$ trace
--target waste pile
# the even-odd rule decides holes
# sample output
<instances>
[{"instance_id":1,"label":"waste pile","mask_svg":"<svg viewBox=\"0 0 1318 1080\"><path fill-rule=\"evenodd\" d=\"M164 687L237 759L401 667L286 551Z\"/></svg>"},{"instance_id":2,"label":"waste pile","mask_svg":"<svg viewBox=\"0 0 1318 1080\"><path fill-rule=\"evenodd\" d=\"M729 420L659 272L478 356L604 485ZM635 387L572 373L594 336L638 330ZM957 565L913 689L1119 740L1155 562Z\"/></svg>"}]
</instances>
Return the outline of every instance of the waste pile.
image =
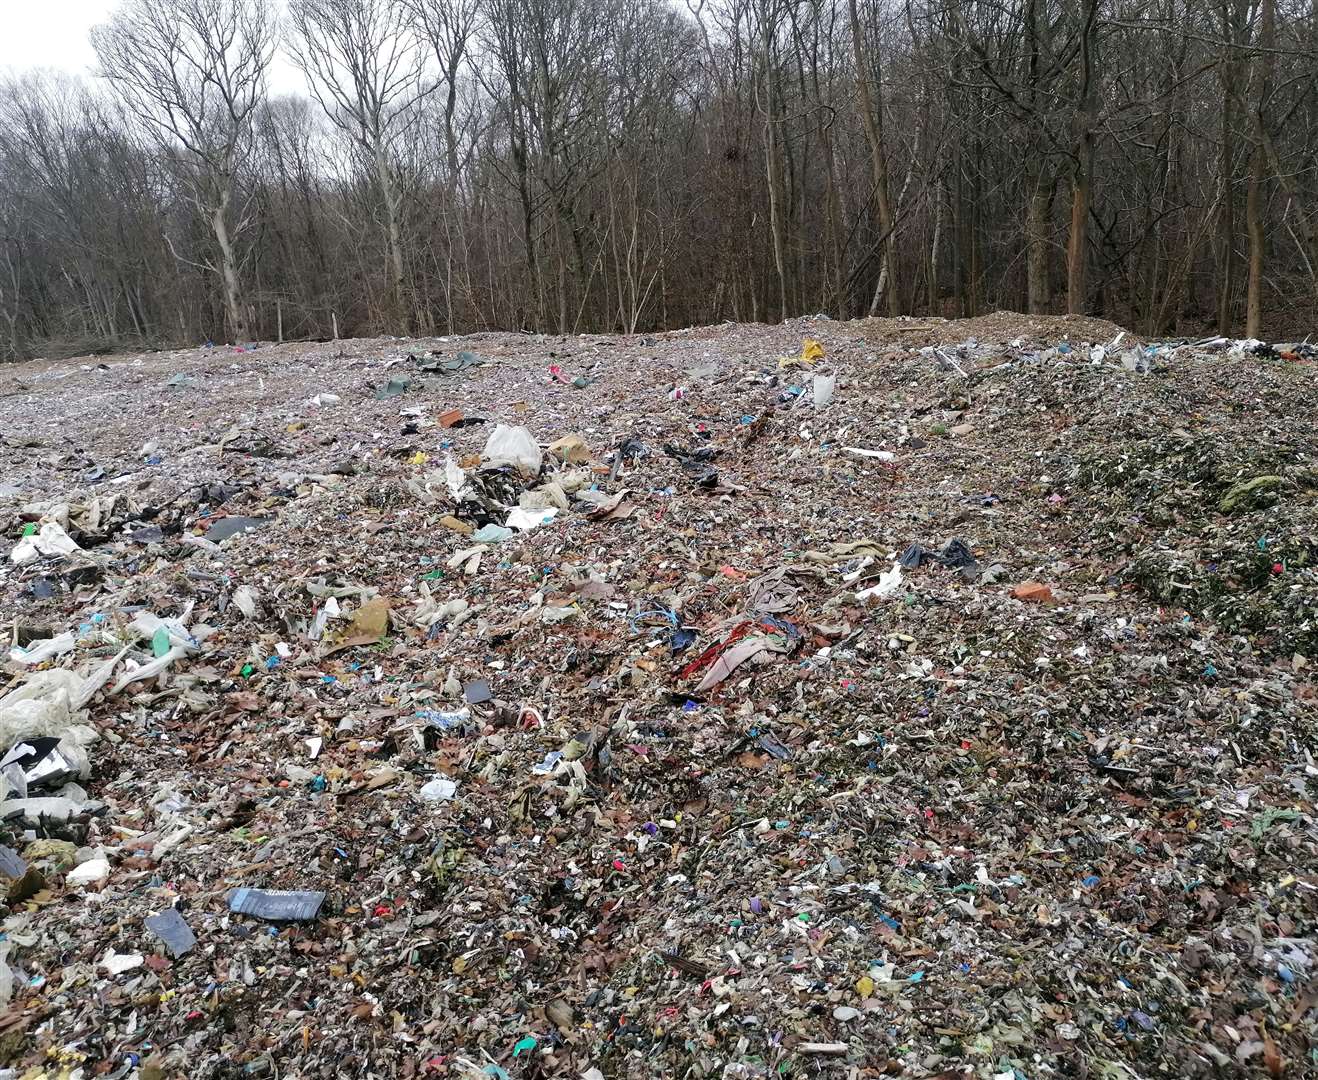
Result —
<instances>
[{"instance_id":1,"label":"waste pile","mask_svg":"<svg viewBox=\"0 0 1318 1080\"><path fill-rule=\"evenodd\" d=\"M0 1065L10 1077L987 1077L1318 1076L1318 676L1318 356L1312 346L1212 341L1145 342L1101 320L995 314L975 321L809 319L618 337L503 334L197 349L0 370L0 600L7 637L0 697Z\"/></svg>"}]
</instances>

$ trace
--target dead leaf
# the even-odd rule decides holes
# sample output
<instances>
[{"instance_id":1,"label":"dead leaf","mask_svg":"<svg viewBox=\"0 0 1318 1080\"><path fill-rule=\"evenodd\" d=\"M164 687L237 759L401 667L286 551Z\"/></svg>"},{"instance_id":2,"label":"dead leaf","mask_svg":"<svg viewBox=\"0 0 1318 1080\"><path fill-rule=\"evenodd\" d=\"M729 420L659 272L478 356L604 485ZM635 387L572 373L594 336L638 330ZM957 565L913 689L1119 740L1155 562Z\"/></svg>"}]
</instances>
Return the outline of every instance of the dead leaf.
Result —
<instances>
[{"instance_id":1,"label":"dead leaf","mask_svg":"<svg viewBox=\"0 0 1318 1080\"><path fill-rule=\"evenodd\" d=\"M388 630L389 602L385 598L377 597L362 605L355 613L344 632L344 636L330 645L323 654L327 657L348 648L378 643Z\"/></svg>"},{"instance_id":2,"label":"dead leaf","mask_svg":"<svg viewBox=\"0 0 1318 1080\"><path fill-rule=\"evenodd\" d=\"M1270 1035L1264 1032L1263 1047L1264 1062L1270 1074L1275 1078L1281 1077L1285 1069L1285 1062L1281 1055L1275 1042Z\"/></svg>"},{"instance_id":3,"label":"dead leaf","mask_svg":"<svg viewBox=\"0 0 1318 1080\"><path fill-rule=\"evenodd\" d=\"M546 1017L561 1030L570 1030L573 1025L574 1019L573 1009L569 1004L561 999L557 999L548 1004L545 1008Z\"/></svg>"}]
</instances>

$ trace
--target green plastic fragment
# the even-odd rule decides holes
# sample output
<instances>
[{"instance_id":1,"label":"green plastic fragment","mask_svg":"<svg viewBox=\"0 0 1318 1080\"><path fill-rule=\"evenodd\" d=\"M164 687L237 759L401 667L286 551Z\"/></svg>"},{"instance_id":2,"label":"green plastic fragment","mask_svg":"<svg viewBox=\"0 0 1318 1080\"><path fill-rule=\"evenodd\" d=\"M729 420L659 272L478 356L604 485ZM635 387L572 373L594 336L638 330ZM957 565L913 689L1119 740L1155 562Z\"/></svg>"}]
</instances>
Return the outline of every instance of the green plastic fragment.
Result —
<instances>
[{"instance_id":1,"label":"green plastic fragment","mask_svg":"<svg viewBox=\"0 0 1318 1080\"><path fill-rule=\"evenodd\" d=\"M167 628L163 626L157 628L152 637L152 650L154 657L159 658L164 656L171 649L171 641L170 634Z\"/></svg>"}]
</instances>

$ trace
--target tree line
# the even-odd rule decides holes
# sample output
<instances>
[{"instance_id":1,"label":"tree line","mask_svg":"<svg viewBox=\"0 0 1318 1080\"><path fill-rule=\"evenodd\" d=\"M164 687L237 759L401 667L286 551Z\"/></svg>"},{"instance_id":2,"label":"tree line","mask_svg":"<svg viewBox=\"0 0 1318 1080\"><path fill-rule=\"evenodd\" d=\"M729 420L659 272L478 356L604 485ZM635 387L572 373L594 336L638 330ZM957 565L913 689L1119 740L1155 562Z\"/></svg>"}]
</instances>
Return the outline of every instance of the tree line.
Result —
<instances>
[{"instance_id":1,"label":"tree line","mask_svg":"<svg viewBox=\"0 0 1318 1080\"><path fill-rule=\"evenodd\" d=\"M795 315L974 315L999 308L1106 315L1143 333L1303 334L1318 314L1318 0L682 0L363 0L291 0L279 15L264 0L127 0L91 36L101 66L92 80L28 72L0 82L0 358L204 342L505 329L628 332L729 320L774 321ZM305 73L309 95L271 95L268 72L278 49Z\"/></svg>"}]
</instances>

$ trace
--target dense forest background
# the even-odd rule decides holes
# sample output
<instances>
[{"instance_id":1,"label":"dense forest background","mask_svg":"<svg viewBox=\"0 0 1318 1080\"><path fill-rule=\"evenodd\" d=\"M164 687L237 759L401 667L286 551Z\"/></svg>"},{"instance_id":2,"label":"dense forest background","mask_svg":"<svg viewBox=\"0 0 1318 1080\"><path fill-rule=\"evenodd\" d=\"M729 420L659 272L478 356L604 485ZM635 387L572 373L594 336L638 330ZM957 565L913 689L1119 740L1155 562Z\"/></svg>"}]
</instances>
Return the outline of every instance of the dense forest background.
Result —
<instances>
[{"instance_id":1,"label":"dense forest background","mask_svg":"<svg viewBox=\"0 0 1318 1080\"><path fill-rule=\"evenodd\" d=\"M102 69L93 81L30 72L0 82L0 358L253 339L462 332L485 328L623 332L814 313L972 315L999 308L1106 315L1148 336L1206 332L1288 337L1318 326L1318 0L684 0L293 0L279 11L257 0L128 0L92 38ZM278 49L306 72L309 96L271 96L267 71Z\"/></svg>"}]
</instances>

